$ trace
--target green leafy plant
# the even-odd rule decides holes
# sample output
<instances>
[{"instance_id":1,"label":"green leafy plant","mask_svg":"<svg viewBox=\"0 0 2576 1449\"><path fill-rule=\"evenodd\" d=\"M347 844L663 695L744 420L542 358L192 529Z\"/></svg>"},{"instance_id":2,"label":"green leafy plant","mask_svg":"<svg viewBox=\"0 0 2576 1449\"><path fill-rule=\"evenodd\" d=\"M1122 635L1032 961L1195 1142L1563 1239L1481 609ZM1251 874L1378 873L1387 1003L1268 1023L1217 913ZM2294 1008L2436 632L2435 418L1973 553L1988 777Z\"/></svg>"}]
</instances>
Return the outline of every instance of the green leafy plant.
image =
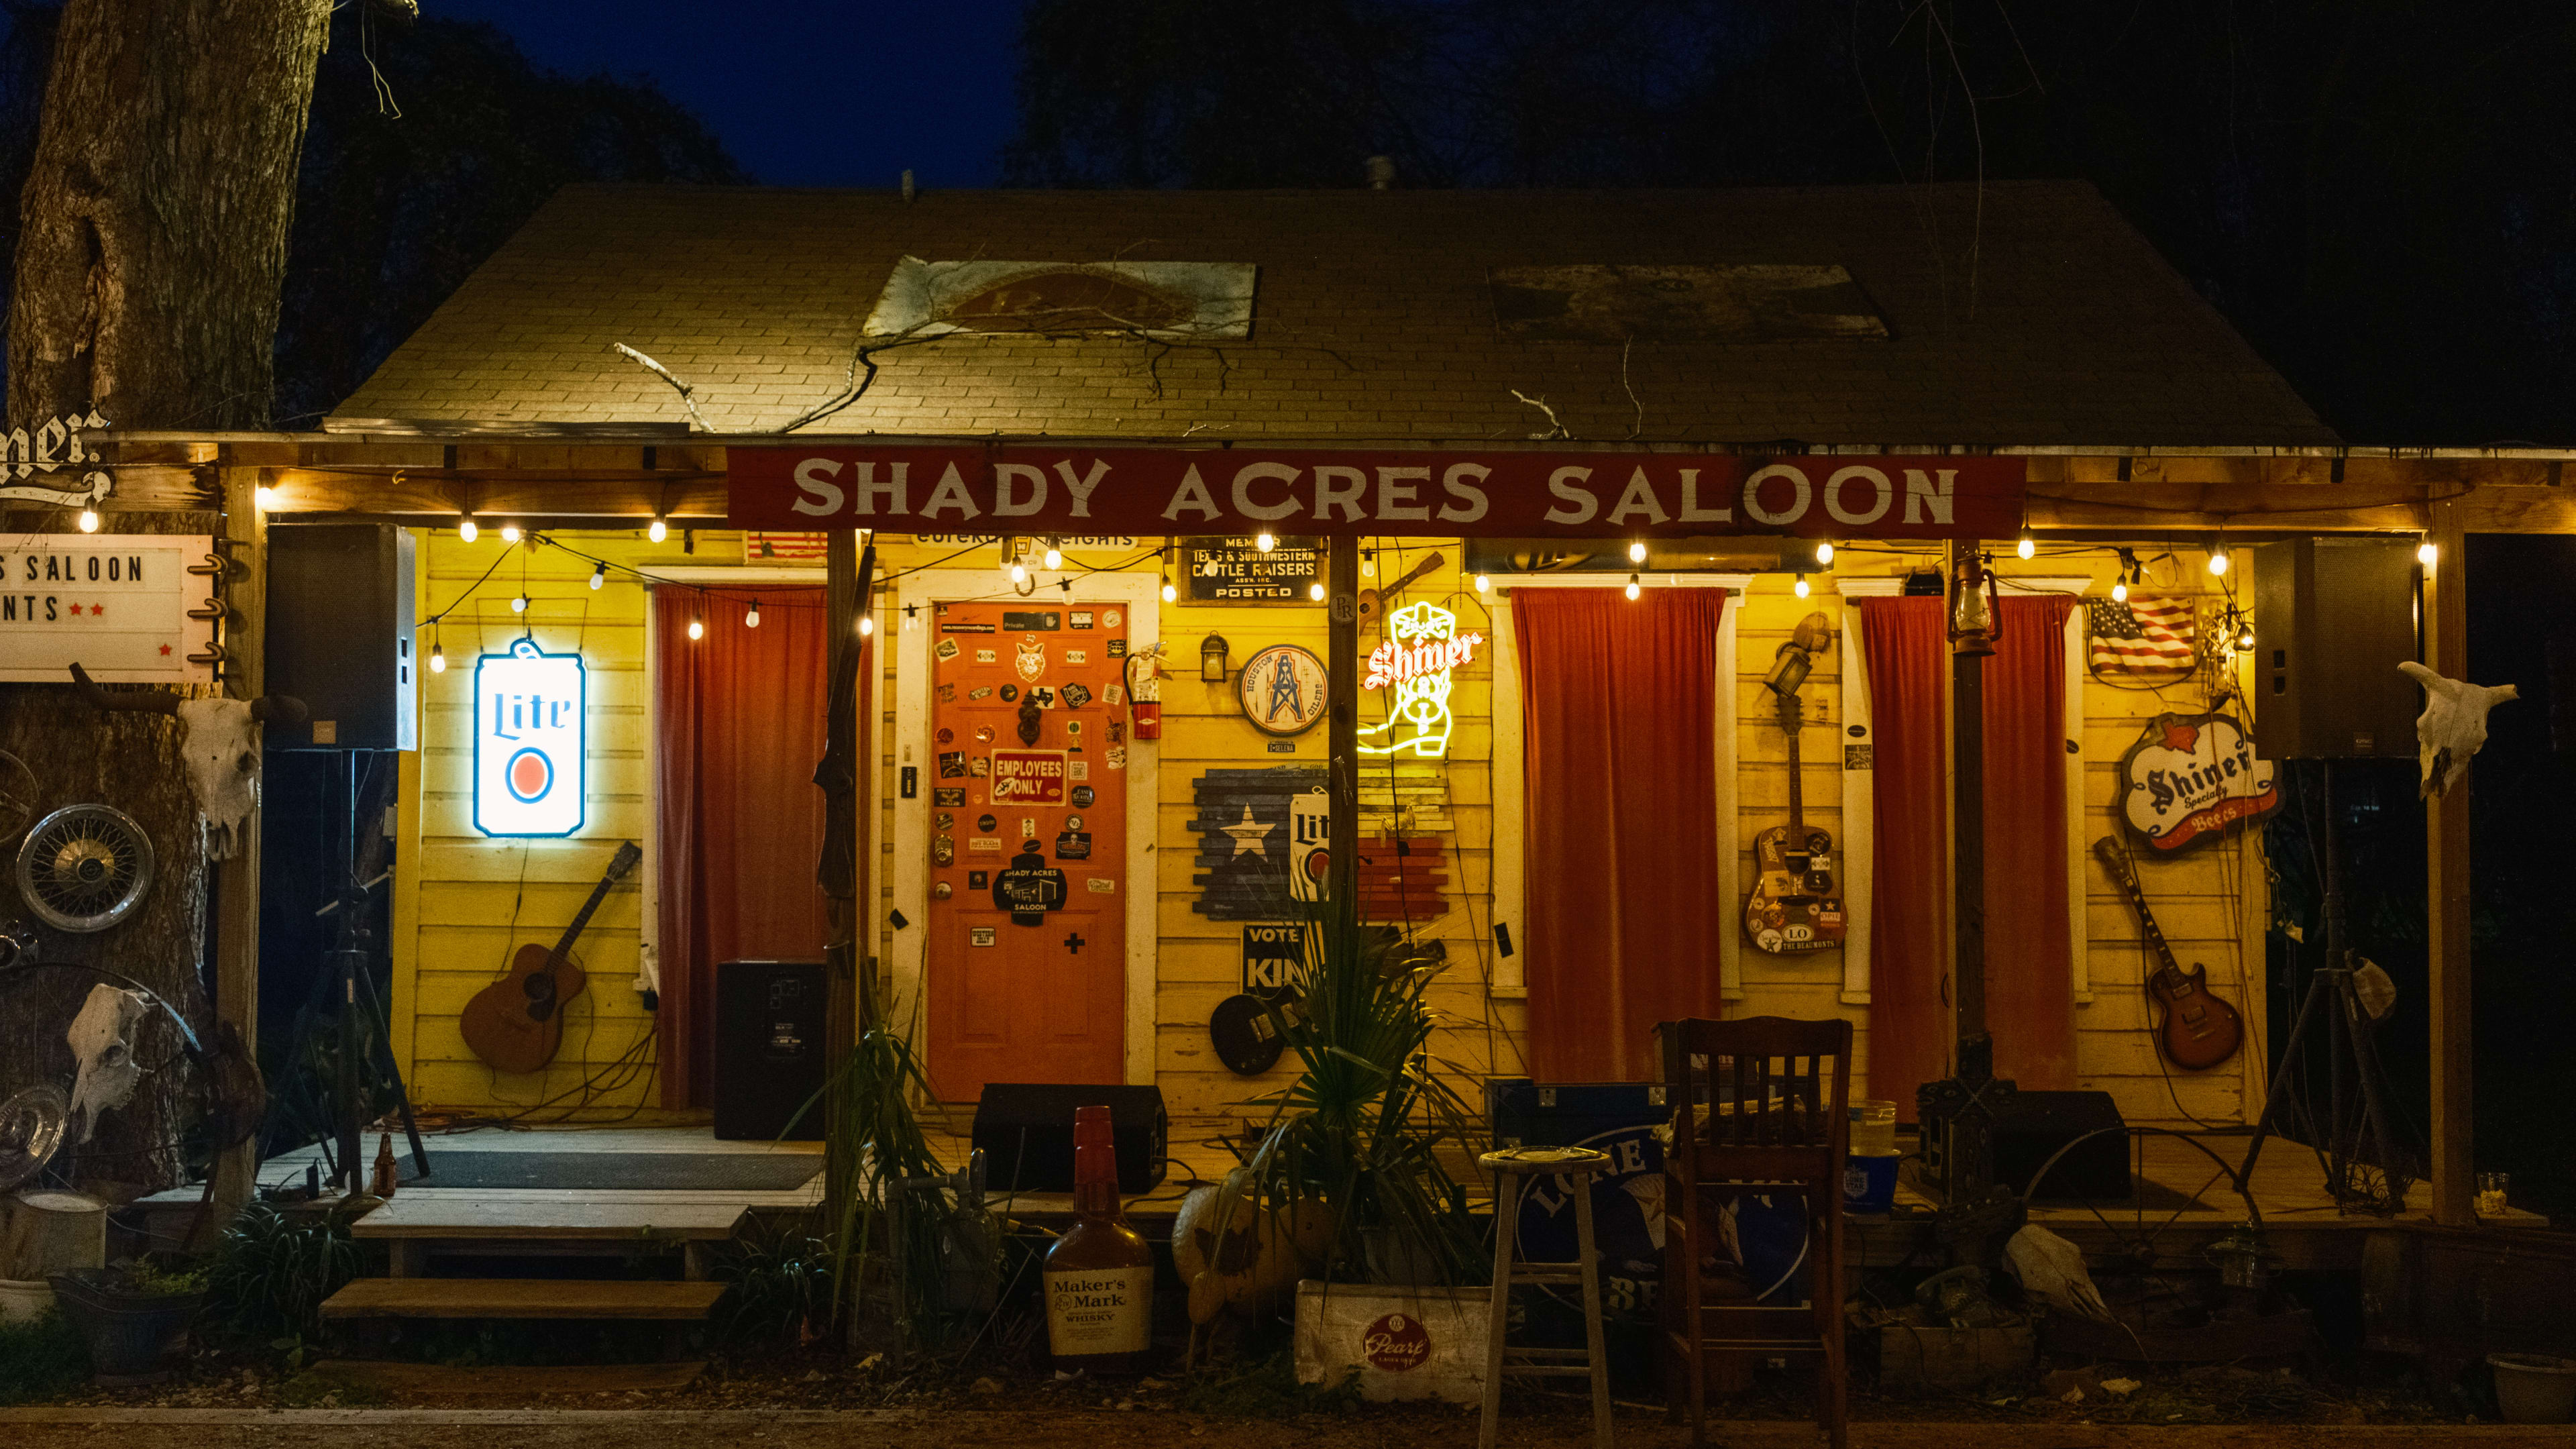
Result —
<instances>
[{"instance_id":1,"label":"green leafy plant","mask_svg":"<svg viewBox=\"0 0 2576 1449\"><path fill-rule=\"evenodd\" d=\"M828 1243L803 1232L771 1232L730 1243L717 1265L717 1276L734 1285L721 1326L728 1337L738 1340L771 1340L791 1338L810 1326L818 1328L830 1323L835 1257Z\"/></svg>"},{"instance_id":2,"label":"green leafy plant","mask_svg":"<svg viewBox=\"0 0 2576 1449\"><path fill-rule=\"evenodd\" d=\"M207 1319L241 1340L291 1345L290 1355L304 1343L321 1337L320 1305L359 1273L361 1258L344 1214L315 1218L292 1216L273 1203L253 1202L225 1230L202 1280L209 1295Z\"/></svg>"},{"instance_id":3,"label":"green leafy plant","mask_svg":"<svg viewBox=\"0 0 2576 1449\"><path fill-rule=\"evenodd\" d=\"M49 1312L33 1323L0 1323L0 1407L55 1397L84 1383L91 1373L87 1350L78 1332L57 1312Z\"/></svg>"}]
</instances>

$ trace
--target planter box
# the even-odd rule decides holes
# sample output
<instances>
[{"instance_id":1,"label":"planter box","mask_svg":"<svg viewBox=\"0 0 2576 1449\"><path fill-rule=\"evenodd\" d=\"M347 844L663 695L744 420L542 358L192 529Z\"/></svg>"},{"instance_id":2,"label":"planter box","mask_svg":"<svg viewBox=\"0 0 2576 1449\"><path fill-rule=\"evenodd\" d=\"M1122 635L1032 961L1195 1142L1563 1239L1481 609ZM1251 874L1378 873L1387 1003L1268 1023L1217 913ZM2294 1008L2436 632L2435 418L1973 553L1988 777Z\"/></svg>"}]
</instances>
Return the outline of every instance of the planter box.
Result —
<instances>
[{"instance_id":1,"label":"planter box","mask_svg":"<svg viewBox=\"0 0 2576 1449\"><path fill-rule=\"evenodd\" d=\"M2036 1337L2032 1324L2025 1322L1987 1327L1962 1328L1891 1325L1878 1328L1881 1384L1892 1387L1962 1388L1976 1386L1996 1378L2029 1372L2034 1362Z\"/></svg>"},{"instance_id":2,"label":"planter box","mask_svg":"<svg viewBox=\"0 0 2576 1449\"><path fill-rule=\"evenodd\" d=\"M59 1306L86 1342L96 1382L110 1387L159 1383L169 1376L162 1362L182 1345L194 1317L204 1301L204 1294L143 1294L124 1289L107 1269L85 1269L53 1275L50 1281Z\"/></svg>"},{"instance_id":3,"label":"planter box","mask_svg":"<svg viewBox=\"0 0 2576 1449\"><path fill-rule=\"evenodd\" d=\"M1375 1401L1430 1398L1463 1404L1481 1403L1488 1350L1489 1288L1396 1287L1307 1281L1299 1283L1295 1323L1295 1367L1300 1383L1328 1385L1356 1373L1362 1397Z\"/></svg>"}]
</instances>

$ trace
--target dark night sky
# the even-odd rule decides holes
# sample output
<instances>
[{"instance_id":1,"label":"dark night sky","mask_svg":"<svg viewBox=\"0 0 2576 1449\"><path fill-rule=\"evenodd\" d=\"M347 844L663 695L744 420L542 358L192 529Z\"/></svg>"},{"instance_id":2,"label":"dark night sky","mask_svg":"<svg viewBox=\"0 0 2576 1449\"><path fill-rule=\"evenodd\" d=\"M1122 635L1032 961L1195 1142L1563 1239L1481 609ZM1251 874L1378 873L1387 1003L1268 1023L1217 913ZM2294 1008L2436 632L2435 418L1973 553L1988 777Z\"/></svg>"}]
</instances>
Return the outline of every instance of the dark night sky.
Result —
<instances>
[{"instance_id":1,"label":"dark night sky","mask_svg":"<svg viewBox=\"0 0 2576 1449\"><path fill-rule=\"evenodd\" d=\"M997 177L998 149L1011 130L1017 0L737 0L718 6L699 0L423 0L423 13L493 23L542 67L574 74L644 75L707 122L758 181L779 185L893 186L901 169L912 168L924 187L990 186Z\"/></svg>"}]
</instances>

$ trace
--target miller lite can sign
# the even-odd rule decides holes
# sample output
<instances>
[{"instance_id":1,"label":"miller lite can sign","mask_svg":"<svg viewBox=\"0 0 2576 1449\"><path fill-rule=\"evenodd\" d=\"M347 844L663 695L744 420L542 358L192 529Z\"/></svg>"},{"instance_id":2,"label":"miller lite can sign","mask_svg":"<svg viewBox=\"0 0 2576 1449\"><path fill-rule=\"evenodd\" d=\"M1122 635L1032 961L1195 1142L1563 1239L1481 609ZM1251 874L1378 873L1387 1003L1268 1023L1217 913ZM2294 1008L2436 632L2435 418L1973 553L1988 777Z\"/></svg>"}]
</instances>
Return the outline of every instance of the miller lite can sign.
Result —
<instances>
[{"instance_id":1,"label":"miller lite can sign","mask_svg":"<svg viewBox=\"0 0 2576 1449\"><path fill-rule=\"evenodd\" d=\"M475 829L487 837L564 837L583 826L586 789L586 673L578 654L548 654L524 637L503 653L481 655L475 670L475 726L472 799Z\"/></svg>"}]
</instances>

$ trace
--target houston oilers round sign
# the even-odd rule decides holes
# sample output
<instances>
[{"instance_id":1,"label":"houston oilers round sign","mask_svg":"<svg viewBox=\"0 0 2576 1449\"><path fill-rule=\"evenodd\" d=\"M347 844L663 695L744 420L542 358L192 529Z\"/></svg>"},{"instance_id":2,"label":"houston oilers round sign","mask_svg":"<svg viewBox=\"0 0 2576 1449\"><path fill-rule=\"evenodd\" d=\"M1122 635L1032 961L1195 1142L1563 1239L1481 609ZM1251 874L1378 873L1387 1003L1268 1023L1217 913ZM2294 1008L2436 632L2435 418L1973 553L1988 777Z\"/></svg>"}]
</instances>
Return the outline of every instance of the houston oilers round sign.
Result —
<instances>
[{"instance_id":1,"label":"houston oilers round sign","mask_svg":"<svg viewBox=\"0 0 2576 1449\"><path fill-rule=\"evenodd\" d=\"M473 805L475 829L486 836L543 837L571 835L583 826L586 779L586 671L578 654L549 654L524 637L504 652L481 655L475 670Z\"/></svg>"}]
</instances>

